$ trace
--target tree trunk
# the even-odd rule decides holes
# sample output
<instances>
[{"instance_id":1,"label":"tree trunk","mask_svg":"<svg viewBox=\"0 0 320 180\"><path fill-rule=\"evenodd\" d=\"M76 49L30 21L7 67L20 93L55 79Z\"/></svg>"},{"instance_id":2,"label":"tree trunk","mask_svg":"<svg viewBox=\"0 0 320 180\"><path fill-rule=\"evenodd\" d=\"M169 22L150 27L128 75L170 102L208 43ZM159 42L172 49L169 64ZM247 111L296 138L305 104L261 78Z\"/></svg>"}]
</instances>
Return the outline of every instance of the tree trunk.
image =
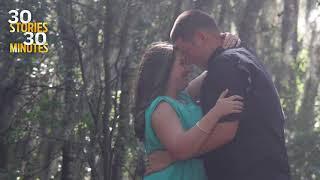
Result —
<instances>
[{"instance_id":1,"label":"tree trunk","mask_svg":"<svg viewBox=\"0 0 320 180\"><path fill-rule=\"evenodd\" d=\"M75 134L73 130L72 124L74 123L75 102L74 87L75 89L74 76L74 68L76 60L75 59L76 56L75 51L76 47L75 38L73 33L72 26L73 22L72 1L66 0L59 0L57 3L58 25L61 34L62 42L63 47L61 55L64 71L63 83L64 85L64 105L62 121L66 129L63 134L64 141L62 149L62 165L61 180L73 180L77 179L79 170L78 171L77 158L77 148L75 144L72 143L75 141Z\"/></svg>"},{"instance_id":2,"label":"tree trunk","mask_svg":"<svg viewBox=\"0 0 320 180\"><path fill-rule=\"evenodd\" d=\"M298 4L298 0L284 0L284 11L282 19L281 43L281 48L283 53L282 59L283 67L282 72L286 74L280 77L280 93L285 99L285 104L284 109L286 116L289 121L294 121L296 117L296 111L295 113L297 98L298 97L297 88L295 70L294 66L297 64L298 45L297 38L298 8L299 10Z\"/></svg>"},{"instance_id":3,"label":"tree trunk","mask_svg":"<svg viewBox=\"0 0 320 180\"><path fill-rule=\"evenodd\" d=\"M214 0L195 0L194 3L194 8L197 9L204 11L205 11L205 12L210 14L212 12L213 8L213 6Z\"/></svg>"},{"instance_id":4,"label":"tree trunk","mask_svg":"<svg viewBox=\"0 0 320 180\"><path fill-rule=\"evenodd\" d=\"M310 40L311 40L309 48L309 55L310 59L308 77L305 84L304 93L297 120L297 128L299 132L312 132L313 130L314 125L315 121L315 101L318 94L318 90L320 82L320 63L319 59L320 55L320 37L319 33L320 33L316 28L317 24L313 22L311 22L309 28L311 31L311 36Z\"/></svg>"},{"instance_id":5,"label":"tree trunk","mask_svg":"<svg viewBox=\"0 0 320 180\"><path fill-rule=\"evenodd\" d=\"M249 0L246 5L243 16L241 16L241 19L238 27L240 39L247 43L247 45L251 48L256 48L257 34L256 29L256 25L259 17L259 13L262 8L265 1L257 0Z\"/></svg>"},{"instance_id":6,"label":"tree trunk","mask_svg":"<svg viewBox=\"0 0 320 180\"><path fill-rule=\"evenodd\" d=\"M230 31L231 29L231 25L230 16L232 15L231 12L232 14L232 9L229 1L221 0L221 8L219 16L218 22L217 22L222 31Z\"/></svg>"},{"instance_id":7,"label":"tree trunk","mask_svg":"<svg viewBox=\"0 0 320 180\"><path fill-rule=\"evenodd\" d=\"M134 74L130 73L129 64L133 63L131 58L125 58L129 54L124 50L128 49L127 36L128 38L128 30L130 27L130 23L132 20L133 15L132 12L132 1L127 1L127 9L123 26L121 32L121 36L119 45L120 47L119 53L117 61L125 60L125 65L122 69L120 81L121 86L120 103L119 114L120 114L118 122L118 131L115 143L114 152L114 158L112 166L112 180L120 180L124 178L122 177L125 164L128 139L129 122L130 118L129 116L130 112L130 94L129 92L132 87L132 84L130 80L130 75L132 78Z\"/></svg>"},{"instance_id":8,"label":"tree trunk","mask_svg":"<svg viewBox=\"0 0 320 180\"><path fill-rule=\"evenodd\" d=\"M15 55L9 54L8 49L9 43L16 41L16 36L9 32L9 27L7 22L10 16L7 12L11 9L13 9L17 6L16 2L5 1L1 4L0 19L0 28L2 32L0 36L0 41L2 45L0 48L0 103L0 134L4 133L8 129L11 124L12 120L11 116L15 110L16 106L16 101L19 93L19 88L25 79L26 67L20 66L16 62ZM2 162L0 160L0 167L2 166Z\"/></svg>"},{"instance_id":9,"label":"tree trunk","mask_svg":"<svg viewBox=\"0 0 320 180\"><path fill-rule=\"evenodd\" d=\"M7 153L8 149L7 151L8 146L5 142L4 137L0 136L0 155L1 153L0 158L0 179L8 179L8 169L7 165L8 165L7 157L8 151Z\"/></svg>"},{"instance_id":10,"label":"tree trunk","mask_svg":"<svg viewBox=\"0 0 320 180\"><path fill-rule=\"evenodd\" d=\"M110 52L110 47L111 35L113 28L113 14L112 10L113 4L113 0L105 0L105 12L103 32L104 36L103 60L104 68L104 98L105 102L103 110L103 114L102 118L103 124L103 138L101 144L102 151L103 165L104 180L111 180L112 150L111 144L112 142L109 129L110 125L110 112L112 107L111 104L111 80L110 76L111 72L109 50Z\"/></svg>"},{"instance_id":11,"label":"tree trunk","mask_svg":"<svg viewBox=\"0 0 320 180\"><path fill-rule=\"evenodd\" d=\"M53 105L50 105L49 108L44 110L50 113L50 118L44 117L40 117L39 123L40 127L40 130L42 137L40 136L41 140L39 150L39 156L38 154L40 168L42 169L40 173L39 172L40 179L50 179L51 172L52 168L52 163L54 160L54 153L62 146L57 141L49 138L46 136L59 137L58 131L52 131L52 129L54 129L50 124L60 118L56 116L57 112L57 108ZM57 102L58 98L58 93L59 92L55 91L52 98L49 102ZM46 96L50 99L50 94L49 92Z\"/></svg>"}]
</instances>

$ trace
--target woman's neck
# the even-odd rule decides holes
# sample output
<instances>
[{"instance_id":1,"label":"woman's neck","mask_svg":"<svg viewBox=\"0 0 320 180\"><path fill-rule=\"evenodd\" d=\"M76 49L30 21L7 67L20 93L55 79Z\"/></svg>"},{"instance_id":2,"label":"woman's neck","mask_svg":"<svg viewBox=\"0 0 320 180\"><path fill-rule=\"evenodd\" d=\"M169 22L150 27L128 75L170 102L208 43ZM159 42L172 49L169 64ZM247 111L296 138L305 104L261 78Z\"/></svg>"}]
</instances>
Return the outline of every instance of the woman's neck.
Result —
<instances>
[{"instance_id":1,"label":"woman's neck","mask_svg":"<svg viewBox=\"0 0 320 180\"><path fill-rule=\"evenodd\" d=\"M177 90L174 88L167 88L167 90L165 94L165 95L170 97L174 99L178 98L177 97Z\"/></svg>"}]
</instances>

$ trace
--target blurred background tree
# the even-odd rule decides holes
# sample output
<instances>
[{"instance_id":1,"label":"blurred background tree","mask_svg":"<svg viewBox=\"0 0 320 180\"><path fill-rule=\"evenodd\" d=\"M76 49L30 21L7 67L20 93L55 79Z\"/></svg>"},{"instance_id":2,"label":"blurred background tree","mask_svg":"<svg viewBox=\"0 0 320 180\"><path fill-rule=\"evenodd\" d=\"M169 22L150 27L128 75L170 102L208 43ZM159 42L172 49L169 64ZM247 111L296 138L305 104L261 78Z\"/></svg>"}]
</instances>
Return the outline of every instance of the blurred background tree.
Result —
<instances>
[{"instance_id":1,"label":"blurred background tree","mask_svg":"<svg viewBox=\"0 0 320 180\"><path fill-rule=\"evenodd\" d=\"M320 180L320 29L320 2L316 0L281 0L277 1L243 0L71 0L19 0L13 1L5 0L0 2L0 150L0 179L41 180L53 179L74 180L84 179L103 180L140 179L143 172L143 144L136 139L133 130L132 108L134 84L140 59L144 49L152 42L168 40L169 31L177 15L185 10L194 8L203 10L214 16L222 30L237 33L259 56L270 70L279 92L286 117L286 140L293 180ZM23 36L16 33L9 33L8 18L10 9L27 9L31 11L34 20L49 22L49 54L8 54L9 43Z\"/></svg>"}]
</instances>

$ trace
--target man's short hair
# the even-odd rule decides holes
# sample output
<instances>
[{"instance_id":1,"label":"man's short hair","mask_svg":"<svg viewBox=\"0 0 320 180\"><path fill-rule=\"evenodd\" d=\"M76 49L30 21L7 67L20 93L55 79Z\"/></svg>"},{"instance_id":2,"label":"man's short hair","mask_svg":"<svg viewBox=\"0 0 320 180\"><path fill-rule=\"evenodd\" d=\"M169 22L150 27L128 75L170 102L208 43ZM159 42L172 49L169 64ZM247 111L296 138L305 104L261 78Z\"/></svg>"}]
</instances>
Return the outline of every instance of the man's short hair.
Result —
<instances>
[{"instance_id":1,"label":"man's short hair","mask_svg":"<svg viewBox=\"0 0 320 180\"><path fill-rule=\"evenodd\" d=\"M219 33L220 31L215 21L211 16L204 12L199 10L188 10L179 15L175 21L175 22L170 33L170 39L174 42L179 38L181 38L185 40L187 40L191 39L195 31L201 29L208 30Z\"/></svg>"}]
</instances>

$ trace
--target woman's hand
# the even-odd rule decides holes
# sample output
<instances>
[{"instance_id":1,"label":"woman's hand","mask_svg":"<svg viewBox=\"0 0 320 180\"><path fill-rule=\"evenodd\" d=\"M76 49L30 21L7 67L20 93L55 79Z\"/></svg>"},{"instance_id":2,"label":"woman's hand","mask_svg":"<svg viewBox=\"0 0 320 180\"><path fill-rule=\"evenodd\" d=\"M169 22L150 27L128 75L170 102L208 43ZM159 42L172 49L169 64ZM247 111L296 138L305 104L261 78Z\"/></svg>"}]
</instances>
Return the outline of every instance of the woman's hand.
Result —
<instances>
[{"instance_id":1,"label":"woman's hand","mask_svg":"<svg viewBox=\"0 0 320 180\"><path fill-rule=\"evenodd\" d=\"M147 175L161 170L169 166L173 161L168 151L154 151L156 152L152 152L148 157L146 164L146 168L145 175Z\"/></svg>"},{"instance_id":2,"label":"woman's hand","mask_svg":"<svg viewBox=\"0 0 320 180\"><path fill-rule=\"evenodd\" d=\"M232 114L235 113L239 113L243 111L244 105L242 101L243 99L241 96L235 95L228 97L226 97L228 93L228 89L226 89L226 90L222 92L214 107L213 107L211 111L213 110L217 113L220 118L226 115Z\"/></svg>"},{"instance_id":3,"label":"woman's hand","mask_svg":"<svg viewBox=\"0 0 320 180\"><path fill-rule=\"evenodd\" d=\"M226 33L222 33L220 34L223 39L223 46L222 46L224 49L238 47L240 46L241 42L240 38L236 35L232 34L228 32L224 32Z\"/></svg>"}]
</instances>

